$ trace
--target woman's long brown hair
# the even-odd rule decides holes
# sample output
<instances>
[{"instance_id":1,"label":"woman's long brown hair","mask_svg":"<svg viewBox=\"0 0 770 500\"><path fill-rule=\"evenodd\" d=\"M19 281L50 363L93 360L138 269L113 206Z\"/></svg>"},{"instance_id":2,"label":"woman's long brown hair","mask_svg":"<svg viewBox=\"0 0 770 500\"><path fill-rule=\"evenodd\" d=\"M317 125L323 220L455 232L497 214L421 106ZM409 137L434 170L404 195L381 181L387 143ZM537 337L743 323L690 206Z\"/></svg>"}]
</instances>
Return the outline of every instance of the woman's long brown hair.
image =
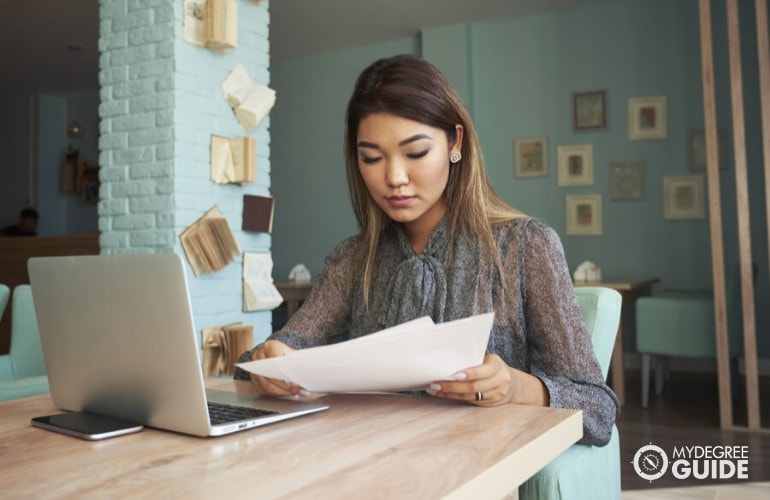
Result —
<instances>
[{"instance_id":1,"label":"woman's long brown hair","mask_svg":"<svg viewBox=\"0 0 770 500\"><path fill-rule=\"evenodd\" d=\"M451 239L459 233L478 238L483 248L493 259L499 271L500 263L492 232L493 224L524 217L523 213L511 207L497 195L489 182L473 122L463 102L444 75L425 59L411 55L400 55L375 61L360 74L347 107L344 151L349 192L360 233L361 249L365 252L364 281L363 286L364 300L367 305L377 247L385 230L392 221L372 199L360 173L358 165L357 134L360 121L372 113L387 113L445 130L450 146L456 139L456 125L461 124L464 130L461 148L462 158L458 163L452 164L445 192L448 208Z\"/></svg>"}]
</instances>

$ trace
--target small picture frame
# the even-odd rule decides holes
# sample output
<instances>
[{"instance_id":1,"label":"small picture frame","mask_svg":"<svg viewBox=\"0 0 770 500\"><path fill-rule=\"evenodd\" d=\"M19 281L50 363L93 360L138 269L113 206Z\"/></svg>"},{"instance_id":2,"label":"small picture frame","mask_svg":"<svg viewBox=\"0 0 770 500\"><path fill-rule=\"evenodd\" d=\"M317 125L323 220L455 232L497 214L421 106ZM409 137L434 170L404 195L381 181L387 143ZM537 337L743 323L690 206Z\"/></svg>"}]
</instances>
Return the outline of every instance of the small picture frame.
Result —
<instances>
[{"instance_id":1,"label":"small picture frame","mask_svg":"<svg viewBox=\"0 0 770 500\"><path fill-rule=\"evenodd\" d=\"M514 141L514 177L519 178L546 177L549 175L548 168L548 146L546 137L537 137L535 138L528 138L518 139Z\"/></svg>"},{"instance_id":2,"label":"small picture frame","mask_svg":"<svg viewBox=\"0 0 770 500\"><path fill-rule=\"evenodd\" d=\"M707 161L706 138L704 129L690 129L687 135L687 146L688 168L691 170L705 170L707 167ZM720 169L726 169L726 156L727 152L726 139L726 133L724 129L718 129L717 134L717 150L718 164Z\"/></svg>"},{"instance_id":3,"label":"small picture frame","mask_svg":"<svg viewBox=\"0 0 770 500\"><path fill-rule=\"evenodd\" d=\"M663 176L664 204L664 219L671 220L703 219L705 215L704 178L700 175L688 175L684 176Z\"/></svg>"},{"instance_id":4,"label":"small picture frame","mask_svg":"<svg viewBox=\"0 0 770 500\"><path fill-rule=\"evenodd\" d=\"M566 229L567 235L574 236L590 236L601 235L603 231L602 224L602 198L600 194L587 194L585 195L566 195Z\"/></svg>"},{"instance_id":5,"label":"small picture frame","mask_svg":"<svg viewBox=\"0 0 770 500\"><path fill-rule=\"evenodd\" d=\"M603 129L607 128L606 95L606 91L602 90L595 90L593 91L579 92L573 93L572 97L573 119L573 127L574 131L585 131Z\"/></svg>"},{"instance_id":6,"label":"small picture frame","mask_svg":"<svg viewBox=\"0 0 770 500\"><path fill-rule=\"evenodd\" d=\"M642 161L616 161L610 163L610 200L643 200L645 197L645 163Z\"/></svg>"},{"instance_id":7,"label":"small picture frame","mask_svg":"<svg viewBox=\"0 0 770 500\"><path fill-rule=\"evenodd\" d=\"M558 173L558 185L563 187L566 186L580 186L593 185L593 152L592 145L581 145L559 146L557 149Z\"/></svg>"},{"instance_id":8,"label":"small picture frame","mask_svg":"<svg viewBox=\"0 0 770 500\"><path fill-rule=\"evenodd\" d=\"M80 195L83 202L91 204L96 204L99 200L99 196L100 184L98 167L89 167L84 174L80 183Z\"/></svg>"},{"instance_id":9,"label":"small picture frame","mask_svg":"<svg viewBox=\"0 0 770 500\"><path fill-rule=\"evenodd\" d=\"M650 97L641 97L629 99L628 109L629 129L629 140L639 140L662 139L667 137L667 96L652 96Z\"/></svg>"}]
</instances>

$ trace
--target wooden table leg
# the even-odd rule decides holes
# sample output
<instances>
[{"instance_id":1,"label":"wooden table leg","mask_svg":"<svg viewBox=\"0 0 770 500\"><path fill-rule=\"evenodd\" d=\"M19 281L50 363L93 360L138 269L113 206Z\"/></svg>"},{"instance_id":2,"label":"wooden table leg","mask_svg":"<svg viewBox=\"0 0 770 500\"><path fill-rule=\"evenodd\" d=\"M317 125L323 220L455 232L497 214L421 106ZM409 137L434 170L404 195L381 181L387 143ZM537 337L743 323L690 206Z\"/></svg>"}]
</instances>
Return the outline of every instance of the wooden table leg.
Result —
<instances>
[{"instance_id":1,"label":"wooden table leg","mask_svg":"<svg viewBox=\"0 0 770 500\"><path fill-rule=\"evenodd\" d=\"M298 310L299 306L299 301L297 300L286 300L287 312L287 319L291 317Z\"/></svg>"}]
</instances>

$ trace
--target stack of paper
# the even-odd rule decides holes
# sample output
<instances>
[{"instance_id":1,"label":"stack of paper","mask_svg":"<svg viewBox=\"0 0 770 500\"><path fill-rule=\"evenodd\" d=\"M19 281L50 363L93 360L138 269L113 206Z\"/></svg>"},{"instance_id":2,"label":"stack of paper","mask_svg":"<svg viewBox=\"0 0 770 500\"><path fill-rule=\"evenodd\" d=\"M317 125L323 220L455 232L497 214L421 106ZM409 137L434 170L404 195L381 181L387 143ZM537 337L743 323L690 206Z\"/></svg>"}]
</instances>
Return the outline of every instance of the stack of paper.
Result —
<instances>
[{"instance_id":1,"label":"stack of paper","mask_svg":"<svg viewBox=\"0 0 770 500\"><path fill-rule=\"evenodd\" d=\"M482 364L493 322L493 312L436 325L427 317L342 343L294 351L284 356L243 363L238 366L247 371L270 378L294 382L305 389L315 392L386 391L414 389L425 389L430 383L440 380L452 380L454 374L465 369Z\"/></svg>"}]
</instances>

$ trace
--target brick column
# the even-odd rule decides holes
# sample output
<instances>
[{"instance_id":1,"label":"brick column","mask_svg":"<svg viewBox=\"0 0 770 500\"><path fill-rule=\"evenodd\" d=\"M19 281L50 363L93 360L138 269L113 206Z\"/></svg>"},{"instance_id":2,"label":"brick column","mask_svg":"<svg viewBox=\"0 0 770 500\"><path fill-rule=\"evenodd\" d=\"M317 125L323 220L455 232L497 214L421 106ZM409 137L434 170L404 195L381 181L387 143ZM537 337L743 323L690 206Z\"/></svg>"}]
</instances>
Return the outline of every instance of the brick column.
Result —
<instances>
[{"instance_id":1,"label":"brick column","mask_svg":"<svg viewBox=\"0 0 770 500\"><path fill-rule=\"evenodd\" d=\"M179 0L100 0L100 81L101 85L100 128L101 200L99 204L100 245L102 254L175 252L184 255L177 235L216 204L227 219L243 251L270 251L269 234L245 233L240 230L243 194L269 195L269 117L264 119L253 133L247 134L238 122L222 94L220 84L237 64L243 64L255 83L269 85L268 3L238 1L238 48L224 52L214 51L183 41L183 2ZM270 312L242 314L241 258L220 272L196 277L188 270L188 278L197 328L241 321L255 325L255 341L270 333ZM257 138L258 160L257 182L243 186L214 184L210 179L210 138L212 134L227 136L251 136Z\"/></svg>"}]
</instances>

